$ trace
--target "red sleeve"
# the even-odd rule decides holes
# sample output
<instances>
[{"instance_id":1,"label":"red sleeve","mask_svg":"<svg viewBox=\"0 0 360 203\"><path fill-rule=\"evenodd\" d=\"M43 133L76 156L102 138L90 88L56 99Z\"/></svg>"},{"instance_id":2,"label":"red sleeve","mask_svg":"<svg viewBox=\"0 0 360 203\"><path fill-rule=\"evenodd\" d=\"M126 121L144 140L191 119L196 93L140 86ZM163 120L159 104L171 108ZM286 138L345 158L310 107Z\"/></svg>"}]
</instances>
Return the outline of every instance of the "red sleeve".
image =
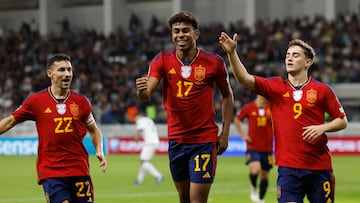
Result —
<instances>
[{"instance_id":1,"label":"red sleeve","mask_svg":"<svg viewBox=\"0 0 360 203\"><path fill-rule=\"evenodd\" d=\"M27 120L35 120L35 114L32 110L34 109L31 106L32 100L34 100L35 95L31 95L33 96L30 96L24 101L20 107L15 110L12 114L17 122L23 122Z\"/></svg>"},{"instance_id":2,"label":"red sleeve","mask_svg":"<svg viewBox=\"0 0 360 203\"><path fill-rule=\"evenodd\" d=\"M228 88L229 80L229 78L227 70L224 62L218 66L219 68L217 70L215 80L216 78L216 83L219 88L219 89Z\"/></svg>"},{"instance_id":3,"label":"red sleeve","mask_svg":"<svg viewBox=\"0 0 360 203\"><path fill-rule=\"evenodd\" d=\"M335 93L334 92L331 88L330 86L326 85L328 91L325 91L325 95L324 104L326 107L326 111L328 112L332 119L345 117L346 114Z\"/></svg>"},{"instance_id":4,"label":"red sleeve","mask_svg":"<svg viewBox=\"0 0 360 203\"><path fill-rule=\"evenodd\" d=\"M248 115L248 109L247 111L249 104L245 104L240 110L236 117L237 117L238 120L243 121Z\"/></svg>"},{"instance_id":5,"label":"red sleeve","mask_svg":"<svg viewBox=\"0 0 360 203\"><path fill-rule=\"evenodd\" d=\"M163 76L163 69L164 65L162 57L162 53L161 52L157 54L150 63L148 71L148 77L154 77L160 80Z\"/></svg>"}]
</instances>

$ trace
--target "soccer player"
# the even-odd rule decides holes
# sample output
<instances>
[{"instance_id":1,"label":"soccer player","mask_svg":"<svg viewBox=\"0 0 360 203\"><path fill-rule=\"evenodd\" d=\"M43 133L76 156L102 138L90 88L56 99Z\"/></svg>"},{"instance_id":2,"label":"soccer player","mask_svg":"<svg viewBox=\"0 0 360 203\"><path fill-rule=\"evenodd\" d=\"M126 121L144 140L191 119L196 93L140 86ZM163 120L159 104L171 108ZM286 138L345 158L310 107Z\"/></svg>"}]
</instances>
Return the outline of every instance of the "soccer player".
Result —
<instances>
[{"instance_id":1,"label":"soccer player","mask_svg":"<svg viewBox=\"0 0 360 203\"><path fill-rule=\"evenodd\" d=\"M147 76L136 79L137 94L139 99L145 101L150 99L153 92L157 87L162 79L162 90L165 109L167 113L170 169L174 183L178 192L180 203L203 203L207 202L209 192L215 176L217 154L222 154L228 146L228 139L233 110L234 101L224 60L219 55L198 48L196 42L200 34L197 19L192 13L181 11L172 16L168 22L171 31L172 39L175 49L165 50L157 54L150 63ZM214 118L215 114L213 104L215 86L220 90L222 97L222 128L220 133Z\"/></svg>"},{"instance_id":2,"label":"soccer player","mask_svg":"<svg viewBox=\"0 0 360 203\"><path fill-rule=\"evenodd\" d=\"M92 112L92 108L90 103L87 98L70 90L71 82L73 78L73 68L69 56L62 54L55 54L47 61L47 75L51 81L51 86L43 90L29 96L18 109L13 112L10 116L3 118L0 122L0 134L4 133L19 123L29 120L35 121L39 140L37 162L38 183L42 185L47 202L56 203L68 203L72 202L81 203L88 203L94 202L93 184L90 176L88 154L84 146L82 141L88 131L92 139L93 144L96 150L96 156L99 160L102 171L105 172L107 168L107 162L103 152L102 134L95 122Z\"/></svg>"},{"instance_id":3,"label":"soccer player","mask_svg":"<svg viewBox=\"0 0 360 203\"><path fill-rule=\"evenodd\" d=\"M134 183L137 185L142 184L146 173L150 173L155 179L155 184L159 184L163 181L164 177L154 166L150 161L151 161L157 150L160 142L157 128L153 120L145 116L141 113L137 113L134 119L136 125L136 129L137 133L135 137L135 142L138 142L142 137L144 144L141 150L140 157L141 165L138 173L137 178Z\"/></svg>"},{"instance_id":4,"label":"soccer player","mask_svg":"<svg viewBox=\"0 0 360 203\"><path fill-rule=\"evenodd\" d=\"M273 158L272 154L273 146L273 133L271 113L270 107L266 99L262 95L257 95L254 101L244 105L234 119L234 123L236 128L245 142L247 147L246 156L246 163L249 167L249 175L251 186L250 197L253 202L258 203L263 203L268 186L269 172L273 165ZM245 131L242 122L247 120L248 128L248 132ZM260 178L259 191L257 191L257 185L258 175Z\"/></svg>"},{"instance_id":5,"label":"soccer player","mask_svg":"<svg viewBox=\"0 0 360 203\"><path fill-rule=\"evenodd\" d=\"M264 78L249 74L239 58L236 50L237 40L237 33L231 38L225 33L221 33L219 38L220 44L227 54L232 69L237 81L256 93L262 95L269 101L271 108L274 127L275 145L275 159L278 166L277 193L277 198L279 203L290 202L302 202L305 195L311 203L319 203L334 202L334 193L335 185L331 157L327 144L327 139L326 132L337 131L343 129L347 126L347 118L342 106L334 92L329 86L314 79L308 73L310 68L314 61L315 53L312 47L305 42L299 39L291 40L288 45L285 58L285 63L287 75L286 80L279 77ZM327 111L331 118L329 122L325 122L324 116Z\"/></svg>"}]
</instances>

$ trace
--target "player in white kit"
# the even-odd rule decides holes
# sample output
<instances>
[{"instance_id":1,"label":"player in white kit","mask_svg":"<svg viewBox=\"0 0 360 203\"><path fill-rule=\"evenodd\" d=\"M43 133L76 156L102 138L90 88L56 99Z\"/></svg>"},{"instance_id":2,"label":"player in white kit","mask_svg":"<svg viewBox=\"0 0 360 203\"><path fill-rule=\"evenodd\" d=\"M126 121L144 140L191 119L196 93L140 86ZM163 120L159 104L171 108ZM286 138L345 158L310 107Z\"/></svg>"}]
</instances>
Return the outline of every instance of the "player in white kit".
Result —
<instances>
[{"instance_id":1,"label":"player in white kit","mask_svg":"<svg viewBox=\"0 0 360 203\"><path fill-rule=\"evenodd\" d=\"M144 142L144 144L141 151L140 156L141 165L138 173L137 178L134 183L137 185L142 184L146 173L150 173L155 179L155 184L159 184L163 181L164 177L154 166L151 161L155 154L159 146L159 137L157 128L153 120L139 113L135 117L136 129L137 133L135 139L136 142L142 138Z\"/></svg>"}]
</instances>

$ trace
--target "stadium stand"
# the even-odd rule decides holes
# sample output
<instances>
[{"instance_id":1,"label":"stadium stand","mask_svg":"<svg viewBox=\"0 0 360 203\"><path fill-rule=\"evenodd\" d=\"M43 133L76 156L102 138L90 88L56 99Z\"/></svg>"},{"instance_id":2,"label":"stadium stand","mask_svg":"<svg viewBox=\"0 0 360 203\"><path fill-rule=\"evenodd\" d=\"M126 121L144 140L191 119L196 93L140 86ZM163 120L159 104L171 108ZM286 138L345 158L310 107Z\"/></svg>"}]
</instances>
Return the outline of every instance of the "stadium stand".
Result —
<instances>
[{"instance_id":1,"label":"stadium stand","mask_svg":"<svg viewBox=\"0 0 360 203\"><path fill-rule=\"evenodd\" d=\"M44 80L45 68L45 61L49 54L56 52L63 52L69 54L72 58L76 77L73 86L75 90L87 96L94 106L94 114L97 120L103 124L122 124L129 123L128 116L128 109L135 107L142 110L155 109L155 118L158 123L166 123L166 116L163 110L160 88L151 102L147 103L137 102L134 84L135 78L145 73L150 59L160 50L172 47L169 31L164 20L153 17L147 27L135 11L128 21L128 27L120 26L111 34L106 35L92 28L71 29L71 21L65 18L60 22L61 32L51 32L45 36L40 35L38 28L29 22L24 22L17 30L7 29L0 30L0 108L0 115L7 115L16 108L30 94L48 86L48 81ZM334 87L335 91L348 92L343 98L340 93L340 100L344 100L345 109L351 121L360 121L360 100L359 96L360 70L360 18L359 13L339 13L335 20L329 21L323 16L319 15L269 20L257 20L253 27L246 26L243 20L238 20L227 25L216 22L201 25L200 29L202 37L198 40L199 46L216 52L225 56L218 44L218 36L223 29L230 33L239 33L239 51L251 73L265 76L282 75L284 70L283 63L283 52L289 39L299 37L309 42L315 48L318 55L318 61L312 68L312 75L317 79L327 83ZM251 99L251 93L236 83L231 75L231 82L234 90L236 103L235 111ZM219 107L217 99L214 108L218 113ZM217 114L217 120L221 119L221 115ZM215 94L217 98L221 95Z\"/></svg>"}]
</instances>

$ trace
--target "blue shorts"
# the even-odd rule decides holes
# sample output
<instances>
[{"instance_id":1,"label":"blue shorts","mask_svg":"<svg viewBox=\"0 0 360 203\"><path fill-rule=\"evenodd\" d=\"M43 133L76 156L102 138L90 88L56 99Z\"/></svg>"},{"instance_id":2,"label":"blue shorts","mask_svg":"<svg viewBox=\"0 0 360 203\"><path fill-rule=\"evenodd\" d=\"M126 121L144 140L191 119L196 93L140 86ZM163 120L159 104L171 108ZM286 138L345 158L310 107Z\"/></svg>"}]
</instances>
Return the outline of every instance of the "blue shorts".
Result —
<instances>
[{"instance_id":1,"label":"blue shorts","mask_svg":"<svg viewBox=\"0 0 360 203\"><path fill-rule=\"evenodd\" d=\"M82 177L78 177L58 178L51 178L43 180L41 183L43 185L43 189L45 193L46 198L50 200L51 203L60 203L65 200L69 200L72 203L93 203L94 201L93 186L90 177L86 176Z\"/></svg>"},{"instance_id":2,"label":"blue shorts","mask_svg":"<svg viewBox=\"0 0 360 203\"><path fill-rule=\"evenodd\" d=\"M170 169L172 176L173 180L176 182L184 181L189 179L191 183L213 183L215 175L217 159L216 147L216 143L206 143L188 144L184 144L178 143L172 140L169 140L169 151Z\"/></svg>"},{"instance_id":3,"label":"blue shorts","mask_svg":"<svg viewBox=\"0 0 360 203\"><path fill-rule=\"evenodd\" d=\"M261 165L261 169L265 171L269 171L273 166L274 161L273 160L273 156L271 151L269 152L262 152L255 150L247 150L246 155L246 164L248 164L251 162L256 161L260 161Z\"/></svg>"},{"instance_id":4,"label":"blue shorts","mask_svg":"<svg viewBox=\"0 0 360 203\"><path fill-rule=\"evenodd\" d=\"M304 196L306 195L309 202L316 203L323 203L334 202L335 184L335 179L333 175L332 170L314 170L296 169L278 166L277 194L278 203L291 202L303 203Z\"/></svg>"}]
</instances>

